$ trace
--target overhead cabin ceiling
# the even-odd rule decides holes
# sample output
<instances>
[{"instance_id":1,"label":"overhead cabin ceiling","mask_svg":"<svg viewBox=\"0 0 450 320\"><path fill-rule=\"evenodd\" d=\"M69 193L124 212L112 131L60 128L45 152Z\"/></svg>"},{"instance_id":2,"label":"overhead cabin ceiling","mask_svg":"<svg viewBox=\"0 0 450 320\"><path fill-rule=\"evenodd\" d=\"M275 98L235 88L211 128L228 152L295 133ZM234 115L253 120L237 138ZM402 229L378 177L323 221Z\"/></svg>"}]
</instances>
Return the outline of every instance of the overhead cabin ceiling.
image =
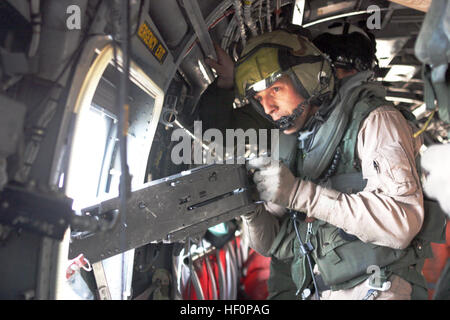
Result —
<instances>
[{"instance_id":1,"label":"overhead cabin ceiling","mask_svg":"<svg viewBox=\"0 0 450 320\"><path fill-rule=\"evenodd\" d=\"M286 22L291 22L295 3L300 4L305 2L301 25L309 30L313 36L325 32L330 24L344 21L357 25L365 25L373 12L368 13L367 9L375 4L378 8L381 20L380 27L372 30L377 42L377 55L379 62L379 69L376 73L376 79L386 87L388 99L398 106L406 107L413 112L419 120L425 122L428 114L424 107L423 84L421 77L421 64L414 55L414 45L427 9L432 1L406 0L308 0L304 1L294 0L256 0L252 1L232 0L206 0L196 1L198 8L185 7L185 0L166 0L164 1L151 1L150 16L167 44L175 60L180 61L179 72L190 85L194 98L193 109L202 93L214 79L214 75L204 63L204 58L213 55L211 48L211 40L220 44L232 57L237 58L248 38L281 26ZM427 138L429 142L447 140L447 127L435 116L429 131L433 135ZM245 3L251 3L251 7L246 7ZM270 16L270 28L267 22Z\"/></svg>"}]
</instances>

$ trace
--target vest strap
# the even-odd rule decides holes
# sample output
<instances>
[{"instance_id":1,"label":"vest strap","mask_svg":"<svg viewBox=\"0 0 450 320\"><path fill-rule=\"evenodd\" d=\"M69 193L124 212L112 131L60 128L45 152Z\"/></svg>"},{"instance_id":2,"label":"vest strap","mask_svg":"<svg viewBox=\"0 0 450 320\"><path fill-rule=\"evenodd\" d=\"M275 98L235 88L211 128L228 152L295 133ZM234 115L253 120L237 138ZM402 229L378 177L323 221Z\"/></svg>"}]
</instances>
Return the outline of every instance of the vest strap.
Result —
<instances>
[{"instance_id":1,"label":"vest strap","mask_svg":"<svg viewBox=\"0 0 450 320\"><path fill-rule=\"evenodd\" d=\"M363 179L362 172L353 172L351 173L347 173L335 175L330 178L331 188L340 192L347 193L355 193L363 190L367 184L367 180Z\"/></svg>"},{"instance_id":2,"label":"vest strap","mask_svg":"<svg viewBox=\"0 0 450 320\"><path fill-rule=\"evenodd\" d=\"M288 233L288 228L290 220L288 216L284 215L282 223L280 229L274 240L272 245L269 251L269 253L271 256L275 255L277 251L282 251L278 249L281 243L289 232ZM291 232L288 236L288 237L293 238L295 237L295 234ZM289 241L285 241L286 244Z\"/></svg>"}]
</instances>

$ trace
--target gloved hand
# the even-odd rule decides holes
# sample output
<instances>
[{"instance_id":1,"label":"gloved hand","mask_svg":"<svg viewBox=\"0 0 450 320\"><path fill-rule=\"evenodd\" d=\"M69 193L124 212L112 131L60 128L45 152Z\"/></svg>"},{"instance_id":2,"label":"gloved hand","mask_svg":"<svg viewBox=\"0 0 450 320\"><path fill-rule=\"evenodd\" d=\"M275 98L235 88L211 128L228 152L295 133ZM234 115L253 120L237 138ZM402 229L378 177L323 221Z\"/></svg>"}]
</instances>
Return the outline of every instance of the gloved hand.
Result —
<instances>
[{"instance_id":1,"label":"gloved hand","mask_svg":"<svg viewBox=\"0 0 450 320\"><path fill-rule=\"evenodd\" d=\"M288 209L290 202L290 195L298 183L299 179L294 176L284 163L269 157L258 157L248 161L247 166L247 170L256 169L253 179L260 195L260 199L267 202L271 202Z\"/></svg>"}]
</instances>

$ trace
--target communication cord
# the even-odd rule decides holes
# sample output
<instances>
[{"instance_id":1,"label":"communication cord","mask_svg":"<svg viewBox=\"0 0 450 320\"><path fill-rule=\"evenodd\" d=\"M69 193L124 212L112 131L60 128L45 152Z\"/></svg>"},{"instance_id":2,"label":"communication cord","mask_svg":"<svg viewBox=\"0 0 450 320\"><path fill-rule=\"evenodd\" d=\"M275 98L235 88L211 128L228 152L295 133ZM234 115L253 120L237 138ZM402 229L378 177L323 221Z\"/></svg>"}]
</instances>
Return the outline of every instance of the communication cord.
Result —
<instances>
[{"instance_id":1,"label":"communication cord","mask_svg":"<svg viewBox=\"0 0 450 320\"><path fill-rule=\"evenodd\" d=\"M296 234L300 244L300 252L306 256L311 274L313 281L315 290L316 300L320 300L318 287L317 284L313 270L313 269L310 257L309 250L304 244L301 239L298 229L297 224L297 212L293 212L291 218L293 222Z\"/></svg>"}]
</instances>

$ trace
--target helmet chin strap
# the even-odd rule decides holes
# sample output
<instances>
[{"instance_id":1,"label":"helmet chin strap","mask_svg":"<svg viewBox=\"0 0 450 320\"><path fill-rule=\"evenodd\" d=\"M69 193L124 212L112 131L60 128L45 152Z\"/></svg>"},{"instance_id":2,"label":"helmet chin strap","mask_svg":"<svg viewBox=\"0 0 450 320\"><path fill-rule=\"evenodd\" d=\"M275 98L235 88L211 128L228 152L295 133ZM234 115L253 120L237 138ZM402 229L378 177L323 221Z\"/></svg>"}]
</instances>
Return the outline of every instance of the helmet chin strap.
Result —
<instances>
[{"instance_id":1,"label":"helmet chin strap","mask_svg":"<svg viewBox=\"0 0 450 320\"><path fill-rule=\"evenodd\" d=\"M287 116L284 116L279 119L275 121L275 125L281 130L286 130L290 128L294 125L296 119L303 114L306 105L309 103L309 99L308 99L299 104L298 105L291 115Z\"/></svg>"},{"instance_id":2,"label":"helmet chin strap","mask_svg":"<svg viewBox=\"0 0 450 320\"><path fill-rule=\"evenodd\" d=\"M267 114L263 111L263 107L255 99L251 98L250 102L254 107L259 114L268 120L272 123L279 129L283 131L290 128L294 125L296 119L304 113L305 107L309 104L311 99L306 100L297 105L292 114L288 116L284 116L279 119L274 121L271 116Z\"/></svg>"}]
</instances>

